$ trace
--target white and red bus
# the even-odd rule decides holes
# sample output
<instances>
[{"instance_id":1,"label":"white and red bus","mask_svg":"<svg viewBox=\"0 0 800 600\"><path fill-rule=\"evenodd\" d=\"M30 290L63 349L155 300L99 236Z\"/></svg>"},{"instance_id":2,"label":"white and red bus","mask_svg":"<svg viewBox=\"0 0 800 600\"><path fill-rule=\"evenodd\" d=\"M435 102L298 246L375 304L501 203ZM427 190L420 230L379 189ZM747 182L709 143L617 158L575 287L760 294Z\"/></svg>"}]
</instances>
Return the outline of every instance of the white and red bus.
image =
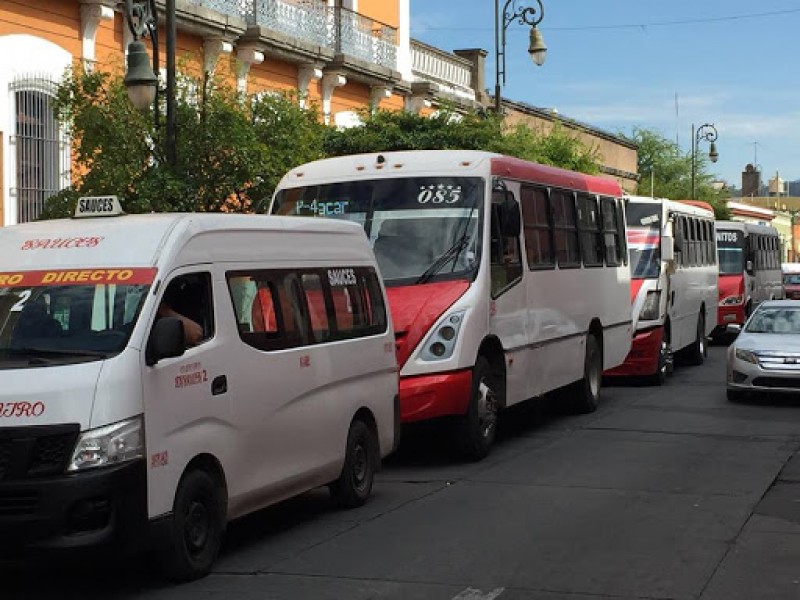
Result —
<instances>
[{"instance_id":1,"label":"white and red bus","mask_svg":"<svg viewBox=\"0 0 800 600\"><path fill-rule=\"evenodd\" d=\"M571 384L571 394L565 394L579 411L592 411L597 407L603 370L621 364L629 350L632 332L629 304L630 279L620 187L613 180L576 173L480 151L414 151L348 156L314 162L293 169L280 181L270 212L281 215L316 215L360 222L374 248L386 287L395 328L397 358L400 369L401 418L404 423L452 416L459 448L472 458L486 456L495 436L498 410Z\"/></svg>"},{"instance_id":2,"label":"white and red bus","mask_svg":"<svg viewBox=\"0 0 800 600\"><path fill-rule=\"evenodd\" d=\"M714 330L717 320L717 257L714 234L714 212L706 203L672 201L665 199L632 196L626 198L627 233L632 276L631 295L632 316L636 331L631 350L623 365L605 374L612 376L633 376L646 378L655 384L662 384L672 369L674 353L681 352L692 364L701 364L707 353L707 336Z\"/></svg>"},{"instance_id":3,"label":"white and red bus","mask_svg":"<svg viewBox=\"0 0 800 600\"><path fill-rule=\"evenodd\" d=\"M772 226L760 224L729 221L718 221L716 225L716 235L719 265L719 289L718 328L714 331L715 336L722 335L728 323L743 325L747 318L762 301L774 299L782 299L784 295L781 267L781 245L778 231Z\"/></svg>"}]
</instances>

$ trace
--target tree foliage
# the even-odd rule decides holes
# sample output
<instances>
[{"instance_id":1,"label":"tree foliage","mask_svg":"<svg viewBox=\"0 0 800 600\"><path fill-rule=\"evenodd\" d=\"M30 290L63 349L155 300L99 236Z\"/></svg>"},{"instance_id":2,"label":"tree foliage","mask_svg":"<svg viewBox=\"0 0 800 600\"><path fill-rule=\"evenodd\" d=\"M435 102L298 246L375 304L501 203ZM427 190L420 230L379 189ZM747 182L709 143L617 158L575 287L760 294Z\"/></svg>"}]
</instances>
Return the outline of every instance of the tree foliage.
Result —
<instances>
[{"instance_id":1,"label":"tree foliage","mask_svg":"<svg viewBox=\"0 0 800 600\"><path fill-rule=\"evenodd\" d=\"M662 136L659 132L650 129L634 128L632 138L638 145L638 170L640 177L637 194L680 200L691 198L692 161L691 152L685 154L676 143ZM713 186L714 177L709 171L709 162L706 156L698 153L695 172L695 191L696 199L708 202L713 206L717 219L728 219L729 214L725 201L724 194Z\"/></svg>"},{"instance_id":2,"label":"tree foliage","mask_svg":"<svg viewBox=\"0 0 800 600\"><path fill-rule=\"evenodd\" d=\"M430 149L470 149L491 151L592 174L598 171L596 151L558 124L546 135L521 124L506 130L503 120L492 113L459 114L447 106L430 117L404 111L361 111L362 126L342 130L322 125L316 105L301 108L296 95L263 93L247 98L214 80L179 77L176 100L177 164L171 165L166 161L165 126L156 127L153 111L139 112L131 106L120 74L97 71L86 73L81 70L67 74L59 87L55 104L58 119L66 126L73 140L72 186L48 200L42 219L69 216L79 196L117 194L127 212L213 211L262 212L282 175L299 164L324 157L359 153ZM162 97L160 104L161 122L165 111Z\"/></svg>"}]
</instances>

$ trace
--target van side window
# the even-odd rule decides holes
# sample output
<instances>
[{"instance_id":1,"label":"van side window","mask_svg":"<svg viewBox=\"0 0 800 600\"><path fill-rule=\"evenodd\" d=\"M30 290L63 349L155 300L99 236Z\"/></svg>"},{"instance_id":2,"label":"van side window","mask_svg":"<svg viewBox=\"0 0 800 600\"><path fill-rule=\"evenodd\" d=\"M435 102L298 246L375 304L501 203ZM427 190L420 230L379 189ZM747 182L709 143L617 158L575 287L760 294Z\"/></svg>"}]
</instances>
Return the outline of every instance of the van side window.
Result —
<instances>
[{"instance_id":1,"label":"van side window","mask_svg":"<svg viewBox=\"0 0 800 600\"><path fill-rule=\"evenodd\" d=\"M198 340L191 343L195 345L201 343L211 338L214 334L214 328L211 275L207 272L180 275L170 281L162 297L158 314L170 316L174 315L184 320L184 330L193 327L192 323L196 324L201 330Z\"/></svg>"},{"instance_id":2,"label":"van side window","mask_svg":"<svg viewBox=\"0 0 800 600\"><path fill-rule=\"evenodd\" d=\"M234 306L240 338L247 344L264 351L274 351L381 333L385 332L388 324L387 314L377 274L373 268L344 267L325 269L290 269L229 272L226 276Z\"/></svg>"}]
</instances>

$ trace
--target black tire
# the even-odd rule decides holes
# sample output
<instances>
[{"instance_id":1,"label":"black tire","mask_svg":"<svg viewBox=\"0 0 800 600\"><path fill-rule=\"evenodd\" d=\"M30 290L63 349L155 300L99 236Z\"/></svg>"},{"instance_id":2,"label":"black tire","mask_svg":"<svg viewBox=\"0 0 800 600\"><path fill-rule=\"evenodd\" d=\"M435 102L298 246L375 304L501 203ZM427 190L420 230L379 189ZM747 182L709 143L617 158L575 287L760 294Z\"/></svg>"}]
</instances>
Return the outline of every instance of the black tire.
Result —
<instances>
[{"instance_id":1,"label":"black tire","mask_svg":"<svg viewBox=\"0 0 800 600\"><path fill-rule=\"evenodd\" d=\"M329 486L331 497L336 504L344 508L354 508L364 505L370 495L379 461L378 442L373 432L367 424L357 418L352 422L348 433L344 465L338 479Z\"/></svg>"},{"instance_id":2,"label":"black tire","mask_svg":"<svg viewBox=\"0 0 800 600\"><path fill-rule=\"evenodd\" d=\"M584 368L584 377L573 385L570 391L570 402L572 411L579 414L585 414L593 412L598 408L602 381L603 363L602 350L595 335L589 334L586 341Z\"/></svg>"},{"instance_id":3,"label":"black tire","mask_svg":"<svg viewBox=\"0 0 800 600\"><path fill-rule=\"evenodd\" d=\"M697 366L702 365L706 356L708 351L707 340L705 333L705 319L702 312L698 316L696 338L692 345L687 349L687 360L689 364Z\"/></svg>"},{"instance_id":4,"label":"black tire","mask_svg":"<svg viewBox=\"0 0 800 600\"><path fill-rule=\"evenodd\" d=\"M176 494L170 523L164 539L157 545L156 550L160 557L159 567L167 578L176 582L185 582L200 578L208 574L219 552L226 523L226 501L224 488L217 477L204 470L198 469L187 472L180 481Z\"/></svg>"},{"instance_id":5,"label":"black tire","mask_svg":"<svg viewBox=\"0 0 800 600\"><path fill-rule=\"evenodd\" d=\"M664 335L661 341L659 355L659 359L656 371L646 378L647 383L654 386L660 386L666 383L667 378L672 374L673 366L673 362L670 345L666 335Z\"/></svg>"},{"instance_id":6,"label":"black tire","mask_svg":"<svg viewBox=\"0 0 800 600\"><path fill-rule=\"evenodd\" d=\"M468 408L466 414L458 418L455 424L456 445L460 453L468 459L476 461L485 458L489 453L496 437L497 423L501 385L491 367L487 358L479 356L473 369L471 394Z\"/></svg>"}]
</instances>

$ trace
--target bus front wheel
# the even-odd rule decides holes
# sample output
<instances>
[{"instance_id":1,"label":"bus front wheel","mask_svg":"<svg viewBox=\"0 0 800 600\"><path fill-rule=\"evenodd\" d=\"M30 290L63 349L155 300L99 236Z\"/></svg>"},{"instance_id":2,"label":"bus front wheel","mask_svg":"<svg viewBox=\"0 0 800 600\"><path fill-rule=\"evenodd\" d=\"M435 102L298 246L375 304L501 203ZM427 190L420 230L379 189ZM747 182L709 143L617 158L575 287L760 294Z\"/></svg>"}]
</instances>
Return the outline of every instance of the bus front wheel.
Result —
<instances>
[{"instance_id":1,"label":"bus front wheel","mask_svg":"<svg viewBox=\"0 0 800 600\"><path fill-rule=\"evenodd\" d=\"M488 455L496 435L498 407L498 382L489 362L485 357L479 356L473 369L471 396L467 413L456 421L456 442L461 453L472 460L479 460Z\"/></svg>"}]
</instances>

